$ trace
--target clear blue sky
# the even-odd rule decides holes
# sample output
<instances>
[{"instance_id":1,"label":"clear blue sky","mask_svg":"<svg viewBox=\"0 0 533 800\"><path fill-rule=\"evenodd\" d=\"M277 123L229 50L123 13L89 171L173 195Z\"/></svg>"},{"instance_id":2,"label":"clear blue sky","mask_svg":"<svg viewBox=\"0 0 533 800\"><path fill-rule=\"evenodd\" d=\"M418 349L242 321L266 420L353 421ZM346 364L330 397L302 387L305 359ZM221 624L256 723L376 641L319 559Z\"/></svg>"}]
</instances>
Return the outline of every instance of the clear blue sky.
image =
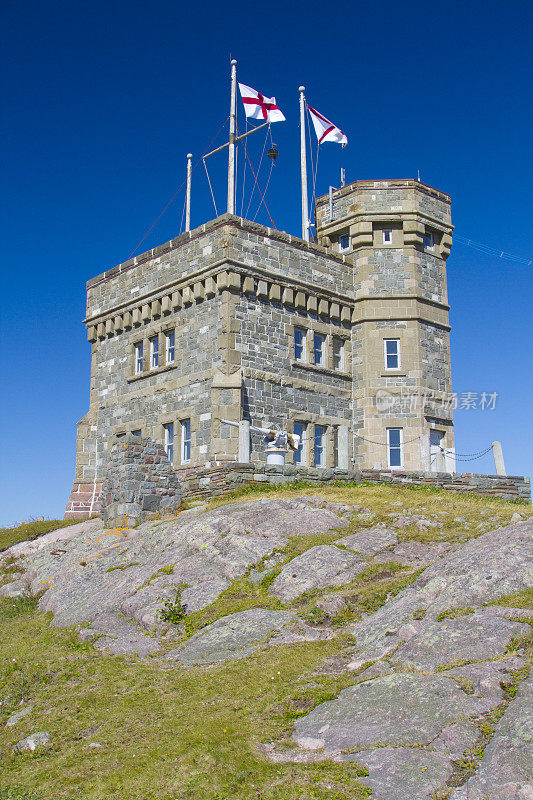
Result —
<instances>
[{"instance_id":1,"label":"clear blue sky","mask_svg":"<svg viewBox=\"0 0 533 800\"><path fill-rule=\"evenodd\" d=\"M350 146L324 145L319 161L318 192L338 183L339 167L346 167L347 179L416 177L451 194L456 233L524 257L533 257L531 209L533 119L531 34L533 13L530 2L366 3L220 3L85 1L74 2L5 0L0 4L3 127L2 212L2 464L0 522L9 523L35 515L62 516L74 474L75 423L87 411L90 351L83 324L86 279L127 258L182 181L187 151L200 155L227 115L229 56L237 57L240 80L276 97L288 121L272 127L280 153L269 192L270 209L278 227L299 234L298 85L306 84L308 101L347 132ZM448 262L454 391L499 392L495 411L461 411L456 414L456 451L470 454L501 438L509 474L531 474L532 383L531 296L533 269L456 245ZM183 205L182 193L143 244L142 250L168 240L178 232ZM193 226L214 216L205 178L198 168L193 185ZM224 207L223 157L212 160L219 208ZM481 472L494 471L489 457L463 467Z\"/></svg>"}]
</instances>

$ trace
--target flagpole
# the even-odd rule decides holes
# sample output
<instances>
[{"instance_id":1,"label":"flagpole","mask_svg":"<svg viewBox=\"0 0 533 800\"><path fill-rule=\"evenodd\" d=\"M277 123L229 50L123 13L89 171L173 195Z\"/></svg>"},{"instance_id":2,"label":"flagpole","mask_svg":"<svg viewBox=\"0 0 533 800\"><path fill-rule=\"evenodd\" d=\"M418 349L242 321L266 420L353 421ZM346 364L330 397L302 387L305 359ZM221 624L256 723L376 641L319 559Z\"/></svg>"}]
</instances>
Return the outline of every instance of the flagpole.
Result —
<instances>
[{"instance_id":1,"label":"flagpole","mask_svg":"<svg viewBox=\"0 0 533 800\"><path fill-rule=\"evenodd\" d=\"M228 175L227 214L235 214L235 151L236 129L236 68L237 60L231 59L231 90L230 113L229 138Z\"/></svg>"},{"instance_id":2,"label":"flagpole","mask_svg":"<svg viewBox=\"0 0 533 800\"><path fill-rule=\"evenodd\" d=\"M299 87L300 97L300 133L301 155L301 190L302 212L302 237L305 241L309 242L308 198L307 179L306 144L305 131L305 98L304 93L305 89L304 85Z\"/></svg>"},{"instance_id":3,"label":"flagpole","mask_svg":"<svg viewBox=\"0 0 533 800\"><path fill-rule=\"evenodd\" d=\"M187 157L187 176L186 199L186 212L185 231L188 232L190 231L190 221L191 199L191 191L192 169L192 154L188 152Z\"/></svg>"}]
</instances>

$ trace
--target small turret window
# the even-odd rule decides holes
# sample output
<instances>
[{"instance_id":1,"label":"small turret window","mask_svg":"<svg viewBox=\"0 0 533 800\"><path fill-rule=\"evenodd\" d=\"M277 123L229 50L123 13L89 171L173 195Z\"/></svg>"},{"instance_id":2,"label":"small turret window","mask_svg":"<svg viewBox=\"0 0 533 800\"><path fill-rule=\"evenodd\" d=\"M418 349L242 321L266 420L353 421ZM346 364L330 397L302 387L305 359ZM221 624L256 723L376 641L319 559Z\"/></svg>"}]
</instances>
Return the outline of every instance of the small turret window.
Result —
<instances>
[{"instance_id":1,"label":"small turret window","mask_svg":"<svg viewBox=\"0 0 533 800\"><path fill-rule=\"evenodd\" d=\"M424 234L424 245L425 249L432 250L433 250L434 246L434 237L432 232L427 230Z\"/></svg>"},{"instance_id":2,"label":"small turret window","mask_svg":"<svg viewBox=\"0 0 533 800\"><path fill-rule=\"evenodd\" d=\"M391 244L392 242L392 230L390 229L383 229L383 244Z\"/></svg>"},{"instance_id":3,"label":"small turret window","mask_svg":"<svg viewBox=\"0 0 533 800\"><path fill-rule=\"evenodd\" d=\"M348 251L350 248L350 239L349 234L343 234L339 236L339 251L341 252Z\"/></svg>"}]
</instances>

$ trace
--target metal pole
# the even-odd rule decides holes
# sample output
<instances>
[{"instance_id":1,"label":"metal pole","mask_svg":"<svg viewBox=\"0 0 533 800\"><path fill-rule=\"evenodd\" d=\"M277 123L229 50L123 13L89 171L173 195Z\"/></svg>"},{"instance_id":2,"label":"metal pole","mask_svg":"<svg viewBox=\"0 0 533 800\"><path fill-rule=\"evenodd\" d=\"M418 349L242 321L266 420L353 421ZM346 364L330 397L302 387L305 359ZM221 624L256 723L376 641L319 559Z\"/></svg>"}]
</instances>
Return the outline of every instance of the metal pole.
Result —
<instances>
[{"instance_id":1,"label":"metal pole","mask_svg":"<svg viewBox=\"0 0 533 800\"><path fill-rule=\"evenodd\" d=\"M230 113L229 140L228 173L227 214L234 214L235 210L235 150L236 128L236 68L237 60L231 59L231 90Z\"/></svg>"},{"instance_id":2,"label":"metal pole","mask_svg":"<svg viewBox=\"0 0 533 800\"><path fill-rule=\"evenodd\" d=\"M188 152L187 157L187 177L186 200L186 210L185 231L188 232L190 231L190 220L191 198L191 191L192 169L192 154Z\"/></svg>"},{"instance_id":3,"label":"metal pole","mask_svg":"<svg viewBox=\"0 0 533 800\"><path fill-rule=\"evenodd\" d=\"M305 89L304 85L299 87L300 97L300 129L301 151L301 185L302 207L302 237L305 241L309 242L308 198L307 181L306 147L305 128L305 98L304 93Z\"/></svg>"}]
</instances>

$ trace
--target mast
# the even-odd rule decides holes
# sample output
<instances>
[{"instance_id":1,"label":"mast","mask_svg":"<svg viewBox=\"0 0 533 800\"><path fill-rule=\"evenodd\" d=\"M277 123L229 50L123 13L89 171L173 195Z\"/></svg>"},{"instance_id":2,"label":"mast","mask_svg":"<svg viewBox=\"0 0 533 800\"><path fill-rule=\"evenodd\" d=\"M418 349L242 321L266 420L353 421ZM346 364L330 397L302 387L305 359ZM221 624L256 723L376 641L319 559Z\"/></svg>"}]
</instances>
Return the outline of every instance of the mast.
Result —
<instances>
[{"instance_id":1,"label":"mast","mask_svg":"<svg viewBox=\"0 0 533 800\"><path fill-rule=\"evenodd\" d=\"M237 60L231 59L231 90L230 113L228 160L228 183L227 206L227 211L230 215L235 213L235 151L236 129L236 86L237 82L236 75L236 68Z\"/></svg>"},{"instance_id":2,"label":"mast","mask_svg":"<svg viewBox=\"0 0 533 800\"><path fill-rule=\"evenodd\" d=\"M190 231L190 221L191 199L191 191L192 169L192 154L188 152L187 157L187 176L186 199L186 210L185 231L188 232Z\"/></svg>"},{"instance_id":3,"label":"mast","mask_svg":"<svg viewBox=\"0 0 533 800\"><path fill-rule=\"evenodd\" d=\"M300 97L300 127L301 161L301 190L302 212L302 237L305 241L309 242L308 198L307 181L306 146L305 131L305 98L304 93L305 89L304 85L299 87Z\"/></svg>"}]
</instances>

